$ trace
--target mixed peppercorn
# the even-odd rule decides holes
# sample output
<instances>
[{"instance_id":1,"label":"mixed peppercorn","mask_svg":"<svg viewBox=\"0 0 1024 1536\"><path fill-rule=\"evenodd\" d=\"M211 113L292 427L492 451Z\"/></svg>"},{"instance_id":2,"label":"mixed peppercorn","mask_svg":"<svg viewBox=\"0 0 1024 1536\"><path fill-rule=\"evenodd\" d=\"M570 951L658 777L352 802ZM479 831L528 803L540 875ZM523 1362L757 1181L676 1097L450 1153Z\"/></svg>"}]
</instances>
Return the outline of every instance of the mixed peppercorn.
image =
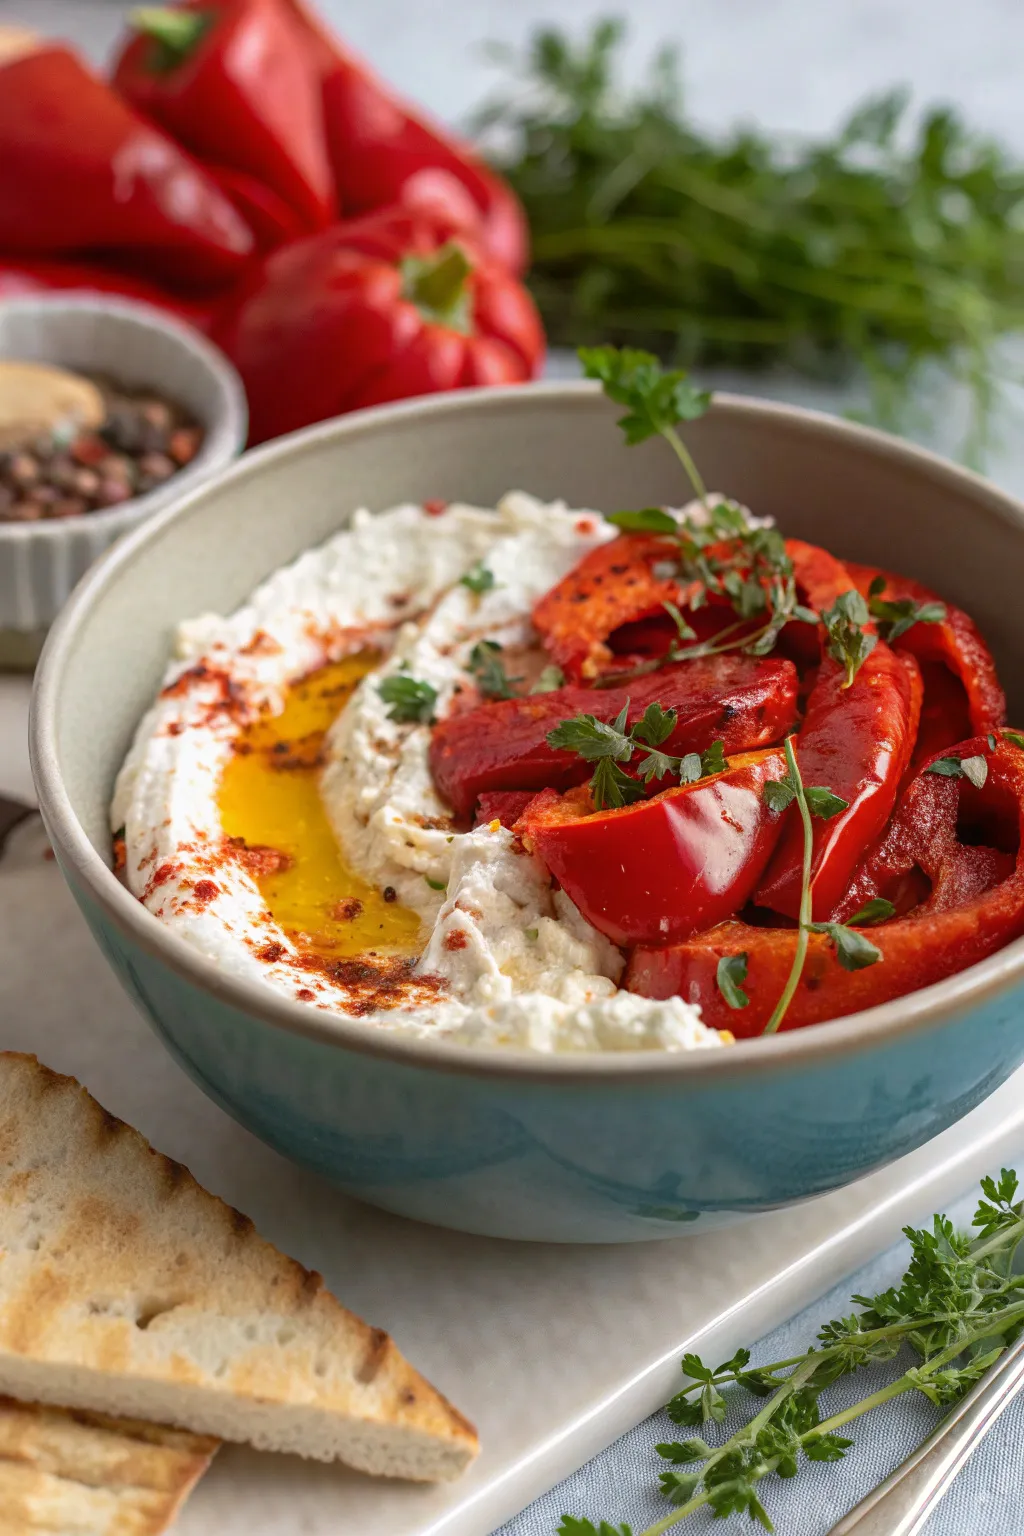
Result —
<instances>
[{"instance_id":1,"label":"mixed peppercorn","mask_svg":"<svg viewBox=\"0 0 1024 1536\"><path fill-rule=\"evenodd\" d=\"M110 508L152 491L193 461L204 441L204 429L181 406L152 391L130 391L105 378L94 378L106 406L105 418L94 431L56 430L0 451L0 521L25 522L72 517Z\"/></svg>"}]
</instances>

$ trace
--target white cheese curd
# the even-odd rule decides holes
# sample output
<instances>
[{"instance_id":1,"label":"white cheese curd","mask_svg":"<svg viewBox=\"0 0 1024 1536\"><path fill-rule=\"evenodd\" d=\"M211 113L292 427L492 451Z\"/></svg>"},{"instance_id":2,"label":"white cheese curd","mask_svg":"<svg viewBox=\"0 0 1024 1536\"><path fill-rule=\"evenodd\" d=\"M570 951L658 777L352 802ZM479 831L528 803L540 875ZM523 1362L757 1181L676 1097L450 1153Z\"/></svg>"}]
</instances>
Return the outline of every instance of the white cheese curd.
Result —
<instances>
[{"instance_id":1,"label":"white cheese curd","mask_svg":"<svg viewBox=\"0 0 1024 1536\"><path fill-rule=\"evenodd\" d=\"M124 830L128 887L181 938L229 972L330 1010L357 1013L364 1024L477 1045L519 1046L546 1052L639 1049L685 1050L721 1045L720 1035L701 1024L699 1010L676 998L657 1002L618 990L624 958L552 884L545 869L498 823L459 833L433 786L428 763L430 725L393 721L379 691L383 678L402 672L436 689L436 714L443 718L457 691L472 682L468 655L481 639L524 648L535 639L528 619L533 605L589 551L616 533L601 517L511 492L494 511L454 504L438 516L408 504L377 516L357 511L348 528L271 576L234 615L205 615L181 625L163 693L144 718L116 783L111 828ZM217 790L236 738L259 710L281 711L290 682L371 642L386 659L359 684L328 734L320 793L346 862L381 889L389 885L424 924L423 950L414 972L405 967L390 996L371 999L346 974L302 965L302 955L269 913L256 882L240 862L224 857ZM479 595L459 579L482 562L495 583Z\"/></svg>"}]
</instances>

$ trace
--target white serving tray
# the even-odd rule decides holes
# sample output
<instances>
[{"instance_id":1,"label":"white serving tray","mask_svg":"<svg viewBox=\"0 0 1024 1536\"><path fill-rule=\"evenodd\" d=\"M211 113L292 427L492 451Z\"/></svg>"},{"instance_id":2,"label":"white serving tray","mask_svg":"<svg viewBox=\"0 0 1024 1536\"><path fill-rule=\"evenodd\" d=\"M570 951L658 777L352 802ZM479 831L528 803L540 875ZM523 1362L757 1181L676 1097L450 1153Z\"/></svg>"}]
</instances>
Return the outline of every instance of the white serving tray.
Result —
<instances>
[{"instance_id":1,"label":"white serving tray","mask_svg":"<svg viewBox=\"0 0 1024 1536\"><path fill-rule=\"evenodd\" d=\"M360 1205L271 1152L209 1102L171 1060L119 987L77 913L35 821L15 831L0 869L0 1048L34 1051L46 1064L79 1077L107 1108L138 1127L158 1149L186 1163L201 1182L253 1218L262 1233L305 1264L321 1271L337 1296L368 1320L391 1331L411 1360L478 1425L484 1450L471 1472L455 1485L435 1490L374 1481L343 1469L229 1447L221 1451L175 1527L178 1536L485 1536L668 1399L679 1386L678 1359L687 1347L722 1358L765 1333L896 1239L903 1223L928 1219L984 1173L1024 1155L1024 1069L974 1113L920 1151L844 1191L709 1234L615 1248L514 1244L434 1230ZM0 791L25 795L26 680L0 679Z\"/></svg>"}]
</instances>

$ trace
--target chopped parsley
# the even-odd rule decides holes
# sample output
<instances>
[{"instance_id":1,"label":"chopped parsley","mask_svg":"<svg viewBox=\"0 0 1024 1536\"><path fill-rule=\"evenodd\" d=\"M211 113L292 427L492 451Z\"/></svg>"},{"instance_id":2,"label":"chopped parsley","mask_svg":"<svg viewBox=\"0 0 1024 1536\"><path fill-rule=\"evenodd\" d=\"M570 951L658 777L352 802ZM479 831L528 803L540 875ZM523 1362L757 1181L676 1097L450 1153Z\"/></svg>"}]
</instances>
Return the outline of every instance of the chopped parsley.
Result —
<instances>
[{"instance_id":1,"label":"chopped parsley","mask_svg":"<svg viewBox=\"0 0 1024 1536\"><path fill-rule=\"evenodd\" d=\"M437 691L431 684L400 673L385 677L378 686L378 692L382 700L389 705L388 718L400 723L433 723Z\"/></svg>"},{"instance_id":2,"label":"chopped parsley","mask_svg":"<svg viewBox=\"0 0 1024 1536\"><path fill-rule=\"evenodd\" d=\"M683 784L693 783L727 768L722 741L716 741L703 753L690 753L680 757L661 752L659 748L671 735L677 723L676 712L656 702L649 705L640 720L627 729L629 700L611 724L586 713L564 720L547 733L547 743L557 750L570 750L596 765L590 788L596 809L617 808L644 798L644 789L637 779L618 765L631 762L637 750L643 753L636 765L636 775L648 786L653 780L675 776Z\"/></svg>"}]
</instances>

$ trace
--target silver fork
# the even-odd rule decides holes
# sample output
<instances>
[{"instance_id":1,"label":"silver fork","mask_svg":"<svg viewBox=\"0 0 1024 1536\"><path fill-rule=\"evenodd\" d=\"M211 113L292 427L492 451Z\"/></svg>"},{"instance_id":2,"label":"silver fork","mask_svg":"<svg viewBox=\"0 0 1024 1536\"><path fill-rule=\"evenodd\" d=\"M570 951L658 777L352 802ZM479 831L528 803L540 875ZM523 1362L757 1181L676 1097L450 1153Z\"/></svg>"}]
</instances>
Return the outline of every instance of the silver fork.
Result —
<instances>
[{"instance_id":1,"label":"silver fork","mask_svg":"<svg viewBox=\"0 0 1024 1536\"><path fill-rule=\"evenodd\" d=\"M829 1531L828 1536L917 1536L969 1456L1024 1384L1024 1334L947 1415L932 1433L882 1482Z\"/></svg>"}]
</instances>

